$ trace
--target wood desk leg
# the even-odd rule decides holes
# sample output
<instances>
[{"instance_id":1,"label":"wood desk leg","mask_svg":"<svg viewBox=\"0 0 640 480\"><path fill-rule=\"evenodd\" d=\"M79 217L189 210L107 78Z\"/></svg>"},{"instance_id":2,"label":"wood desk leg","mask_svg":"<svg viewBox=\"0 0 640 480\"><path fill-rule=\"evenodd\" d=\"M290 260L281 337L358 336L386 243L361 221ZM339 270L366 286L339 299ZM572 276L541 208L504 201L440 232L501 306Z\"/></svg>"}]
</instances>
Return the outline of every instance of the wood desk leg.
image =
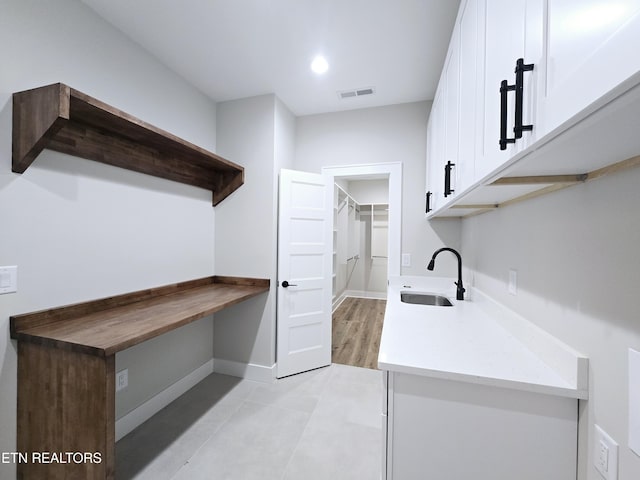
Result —
<instances>
[{"instance_id":1,"label":"wood desk leg","mask_svg":"<svg viewBox=\"0 0 640 480\"><path fill-rule=\"evenodd\" d=\"M24 480L39 479L115 479L115 356L101 357L25 342L18 342L18 388L17 449L26 455L26 462L18 463L18 479Z\"/></svg>"}]
</instances>

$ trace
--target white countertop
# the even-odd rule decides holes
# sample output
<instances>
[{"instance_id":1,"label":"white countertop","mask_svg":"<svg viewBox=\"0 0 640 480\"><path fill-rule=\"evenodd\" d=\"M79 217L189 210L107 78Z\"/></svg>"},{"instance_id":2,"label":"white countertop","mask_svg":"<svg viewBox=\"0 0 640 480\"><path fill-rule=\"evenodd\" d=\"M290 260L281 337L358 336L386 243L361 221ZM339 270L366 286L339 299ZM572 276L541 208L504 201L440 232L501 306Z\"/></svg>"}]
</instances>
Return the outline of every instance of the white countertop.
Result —
<instances>
[{"instance_id":1,"label":"white countertop","mask_svg":"<svg viewBox=\"0 0 640 480\"><path fill-rule=\"evenodd\" d=\"M427 277L394 277L390 281L378 362L379 369L413 374L583 399L587 397L588 360L521 317L494 302L477 290L467 289L464 301L456 301L454 279ZM454 305L450 307L407 304L400 301L402 291L444 294Z\"/></svg>"}]
</instances>

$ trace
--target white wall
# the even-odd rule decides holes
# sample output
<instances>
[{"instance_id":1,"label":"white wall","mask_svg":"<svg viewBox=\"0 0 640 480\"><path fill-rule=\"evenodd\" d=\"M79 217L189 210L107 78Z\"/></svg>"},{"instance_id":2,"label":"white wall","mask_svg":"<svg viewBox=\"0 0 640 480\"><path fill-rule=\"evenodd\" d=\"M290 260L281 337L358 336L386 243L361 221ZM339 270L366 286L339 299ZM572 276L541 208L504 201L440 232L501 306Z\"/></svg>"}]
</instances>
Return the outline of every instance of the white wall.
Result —
<instances>
[{"instance_id":1,"label":"white wall","mask_svg":"<svg viewBox=\"0 0 640 480\"><path fill-rule=\"evenodd\" d=\"M388 203L389 195L389 187L387 178L382 180L356 180L348 182L348 193L361 204L370 203Z\"/></svg>"},{"instance_id":2,"label":"white wall","mask_svg":"<svg viewBox=\"0 0 640 480\"><path fill-rule=\"evenodd\" d=\"M619 480L640 479L640 458L627 447L628 428L627 348L640 349L640 325L638 295L640 288L640 257L638 250L640 243L640 169L637 168L489 213L463 220L463 253L474 276L476 286L590 358L589 399L580 409L579 480L601 480L593 465L593 424L598 423L620 446ZM508 269L517 269L518 291L516 297L507 293Z\"/></svg>"},{"instance_id":3,"label":"white wall","mask_svg":"<svg viewBox=\"0 0 640 480\"><path fill-rule=\"evenodd\" d=\"M425 182L426 126L431 102L417 102L397 105L299 117L297 124L295 169L312 172L320 172L323 166L348 165L399 162L403 163L402 202L402 252L412 254L412 267L402 267L402 275L432 275L425 268L434 250L445 245L460 249L460 224L458 220L449 220L429 222L425 219ZM439 259L435 274L441 276L454 276L456 271L455 257Z\"/></svg>"},{"instance_id":4,"label":"white wall","mask_svg":"<svg viewBox=\"0 0 640 480\"><path fill-rule=\"evenodd\" d=\"M240 365L251 365L249 375L257 369L271 369L275 362L275 308L277 229L277 181L280 168L290 168L294 152L295 118L273 94L220 103L217 107L217 125L218 153L227 156L245 167L245 184L216 208L216 273L222 275L236 275L271 279L271 289L268 296L262 295L215 315L214 358Z\"/></svg>"},{"instance_id":5,"label":"white wall","mask_svg":"<svg viewBox=\"0 0 640 480\"><path fill-rule=\"evenodd\" d=\"M0 265L18 265L19 292L0 296L0 451L16 451L16 343L9 338L9 315L93 299L214 274L214 215L210 192L168 181L48 151L43 152L23 175L11 173L11 93L60 81L208 149L215 150L215 104L76 1L1 0L0 5L0 151ZM212 358L212 321L206 319L167 335L157 342L130 349L117 357L118 367L128 367L130 387L117 395L118 417ZM0 464L0 478L15 478L12 464Z\"/></svg>"}]
</instances>

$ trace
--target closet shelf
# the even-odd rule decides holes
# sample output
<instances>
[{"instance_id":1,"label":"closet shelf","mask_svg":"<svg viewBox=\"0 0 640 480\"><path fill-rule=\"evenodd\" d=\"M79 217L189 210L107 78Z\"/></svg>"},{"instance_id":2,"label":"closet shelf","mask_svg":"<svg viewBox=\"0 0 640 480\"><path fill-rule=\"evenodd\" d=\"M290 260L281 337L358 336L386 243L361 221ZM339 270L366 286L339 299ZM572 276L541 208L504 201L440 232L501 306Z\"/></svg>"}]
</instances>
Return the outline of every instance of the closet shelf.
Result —
<instances>
[{"instance_id":1,"label":"closet shelf","mask_svg":"<svg viewBox=\"0 0 640 480\"><path fill-rule=\"evenodd\" d=\"M217 155L145 122L61 83L49 85L13 94L13 137L12 172L23 174L44 148L205 189L212 190L214 207L244 183L244 168Z\"/></svg>"}]
</instances>

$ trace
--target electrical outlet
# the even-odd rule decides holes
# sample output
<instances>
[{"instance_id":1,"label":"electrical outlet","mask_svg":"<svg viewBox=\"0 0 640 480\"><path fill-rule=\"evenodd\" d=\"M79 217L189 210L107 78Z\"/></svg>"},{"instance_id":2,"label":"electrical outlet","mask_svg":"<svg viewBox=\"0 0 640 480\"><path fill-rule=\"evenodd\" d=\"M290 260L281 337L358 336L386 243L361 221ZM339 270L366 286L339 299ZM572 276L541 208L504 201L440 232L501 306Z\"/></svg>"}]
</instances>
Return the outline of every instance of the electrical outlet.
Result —
<instances>
[{"instance_id":1,"label":"electrical outlet","mask_svg":"<svg viewBox=\"0 0 640 480\"><path fill-rule=\"evenodd\" d=\"M595 434L594 436L593 455L595 468L605 480L618 480L618 444L605 432L598 425L594 425Z\"/></svg>"},{"instance_id":2,"label":"electrical outlet","mask_svg":"<svg viewBox=\"0 0 640 480\"><path fill-rule=\"evenodd\" d=\"M116 392L121 390L127 387L128 385L128 369L124 369L116 374Z\"/></svg>"},{"instance_id":3,"label":"electrical outlet","mask_svg":"<svg viewBox=\"0 0 640 480\"><path fill-rule=\"evenodd\" d=\"M402 266L405 267L410 267L411 265L411 254L407 253L403 253L402 256Z\"/></svg>"}]
</instances>

